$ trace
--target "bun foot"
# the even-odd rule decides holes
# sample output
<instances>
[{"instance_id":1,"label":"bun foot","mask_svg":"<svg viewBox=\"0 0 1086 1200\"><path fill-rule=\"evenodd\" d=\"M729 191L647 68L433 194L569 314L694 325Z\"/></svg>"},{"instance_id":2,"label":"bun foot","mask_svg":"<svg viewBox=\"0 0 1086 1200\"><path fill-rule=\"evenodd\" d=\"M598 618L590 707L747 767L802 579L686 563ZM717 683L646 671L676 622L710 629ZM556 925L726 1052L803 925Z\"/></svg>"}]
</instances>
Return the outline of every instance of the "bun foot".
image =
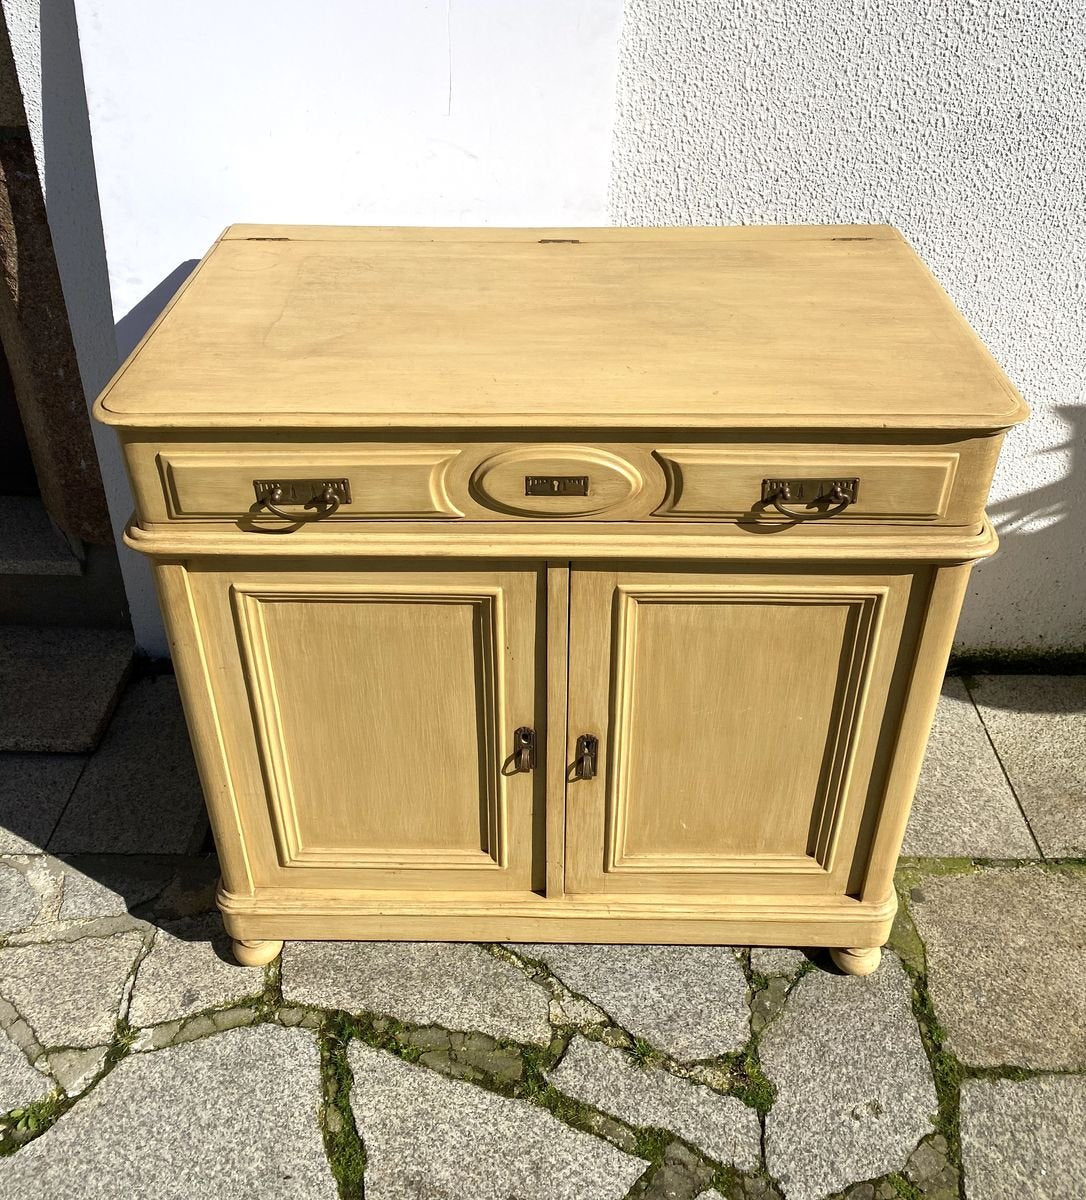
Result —
<instances>
[{"instance_id":1,"label":"bun foot","mask_svg":"<svg viewBox=\"0 0 1086 1200\"><path fill-rule=\"evenodd\" d=\"M881 961L882 951L880 947L872 948L836 948L830 949L830 955L835 965L846 974L856 976L864 976L870 974L876 970Z\"/></svg>"},{"instance_id":2,"label":"bun foot","mask_svg":"<svg viewBox=\"0 0 1086 1200\"><path fill-rule=\"evenodd\" d=\"M260 966L271 962L281 951L283 947L283 940L235 940L231 943L234 955L239 964L246 966Z\"/></svg>"}]
</instances>

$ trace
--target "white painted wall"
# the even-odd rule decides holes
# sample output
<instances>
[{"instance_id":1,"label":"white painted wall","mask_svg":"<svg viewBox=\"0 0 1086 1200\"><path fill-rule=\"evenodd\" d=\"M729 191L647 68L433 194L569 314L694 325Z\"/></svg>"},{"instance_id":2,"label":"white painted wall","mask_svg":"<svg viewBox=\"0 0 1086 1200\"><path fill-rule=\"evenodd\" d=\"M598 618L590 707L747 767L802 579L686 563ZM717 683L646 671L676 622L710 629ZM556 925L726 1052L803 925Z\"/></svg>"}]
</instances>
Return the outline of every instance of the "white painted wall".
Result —
<instances>
[{"instance_id":1,"label":"white painted wall","mask_svg":"<svg viewBox=\"0 0 1086 1200\"><path fill-rule=\"evenodd\" d=\"M1008 438L993 494L992 510L1004 539L1001 555L977 569L958 637L959 649L1040 651L1086 648L1086 423L1084 305L1086 290L1086 116L1086 7L1077 0L628 0L621 48L612 184L612 216L617 224L883 222L896 224L916 246L1034 408L1033 420Z\"/></svg>"},{"instance_id":2,"label":"white painted wall","mask_svg":"<svg viewBox=\"0 0 1086 1200\"><path fill-rule=\"evenodd\" d=\"M98 389L118 350L125 354L221 228L232 221L473 224L890 221L909 235L1035 408L1034 421L1010 438L993 495L1004 551L976 573L958 644L968 650L1081 648L1086 640L1086 510L1068 476L1083 442L1083 267L1086 128L1080 101L1086 57L1082 0L861 0L627 0L621 47L622 0L328 0L303 8L283 0L192 0L172 5L126 0L1 0L8 15L43 171L57 251L88 393ZM125 551L123 563L139 643L153 654L166 644L143 564ZM110 434L98 438L114 521L126 520L131 501Z\"/></svg>"},{"instance_id":3,"label":"white painted wall","mask_svg":"<svg viewBox=\"0 0 1086 1200\"><path fill-rule=\"evenodd\" d=\"M226 224L236 221L367 224L605 224L621 0L450 0L441 4L410 0L328 0L305 6L282 0L187 0L182 4L149 3L145 0L75 0L117 337L122 356L131 348L186 273ZM166 652L155 600L135 582L129 593L138 642L153 655ZM114 514L124 520L132 506L114 456L103 459ZM33 0L51 6L70 7L72 0Z\"/></svg>"}]
</instances>

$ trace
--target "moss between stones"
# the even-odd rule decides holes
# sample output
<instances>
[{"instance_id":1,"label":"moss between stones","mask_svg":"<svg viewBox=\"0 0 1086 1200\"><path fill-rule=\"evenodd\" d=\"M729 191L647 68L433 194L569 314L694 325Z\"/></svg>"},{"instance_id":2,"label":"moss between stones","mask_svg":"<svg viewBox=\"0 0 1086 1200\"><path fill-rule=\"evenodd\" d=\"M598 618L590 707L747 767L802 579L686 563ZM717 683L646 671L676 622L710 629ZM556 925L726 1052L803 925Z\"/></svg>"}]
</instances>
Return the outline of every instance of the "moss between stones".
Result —
<instances>
[{"instance_id":1,"label":"moss between stones","mask_svg":"<svg viewBox=\"0 0 1086 1200\"><path fill-rule=\"evenodd\" d=\"M364 1195L365 1149L356 1127L350 1101L353 1078L347 1057L347 1046L356 1029L356 1023L344 1014L329 1015L318 1034L323 1100L321 1112L321 1125L326 1154L342 1200L361 1200Z\"/></svg>"},{"instance_id":2,"label":"moss between stones","mask_svg":"<svg viewBox=\"0 0 1086 1200\"><path fill-rule=\"evenodd\" d=\"M938 1022L928 987L926 968L926 953L909 911L907 890L901 888L899 913L902 927L910 932L907 939L920 949L917 958L903 959L903 964L912 982L912 1005L932 1074L937 1100L937 1111L933 1116L934 1129L947 1139L948 1159L960 1172L961 1164L960 1119L960 1095L962 1067L956 1057L946 1046L946 1036Z\"/></svg>"}]
</instances>

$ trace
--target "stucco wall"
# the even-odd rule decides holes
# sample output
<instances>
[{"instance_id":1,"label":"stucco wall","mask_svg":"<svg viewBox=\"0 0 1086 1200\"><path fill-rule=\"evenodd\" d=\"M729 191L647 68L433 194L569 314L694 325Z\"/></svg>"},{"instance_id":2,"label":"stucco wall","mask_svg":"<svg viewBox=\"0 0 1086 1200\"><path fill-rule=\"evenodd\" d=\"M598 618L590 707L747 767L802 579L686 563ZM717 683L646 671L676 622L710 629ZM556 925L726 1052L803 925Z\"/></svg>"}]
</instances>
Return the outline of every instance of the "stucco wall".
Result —
<instances>
[{"instance_id":1,"label":"stucco wall","mask_svg":"<svg viewBox=\"0 0 1086 1200\"><path fill-rule=\"evenodd\" d=\"M958 637L959 649L972 651L1082 649L1086 641L1086 504L1070 471L1086 471L1084 291L1086 121L1082 102L1086 72L1086 10L1080 0L944 0L940 3L911 0L628 0L621 46L611 192L612 218L617 224L883 222L896 224L917 248L1034 408L1033 420L1008 438L993 494L993 511L1004 540L1001 555L977 569Z\"/></svg>"},{"instance_id":2,"label":"stucco wall","mask_svg":"<svg viewBox=\"0 0 1086 1200\"><path fill-rule=\"evenodd\" d=\"M148 5L136 0L2 0L11 27L85 383L92 395L224 225L232 221L473 224L889 221L913 241L1033 405L1034 420L1009 438L993 496L1004 552L975 574L958 646L974 651L1075 649L1086 643L1086 510L1069 476L1084 441L1083 292L1085 120L1080 101L1086 57L1083 0L998 2L641 0L623 0L376 0L326 0L299 13L287 0L189 0L183 5ZM144 564L125 551L122 560L138 641L152 654L166 647ZM96 430L114 522L120 527L131 505L110 433Z\"/></svg>"}]
</instances>

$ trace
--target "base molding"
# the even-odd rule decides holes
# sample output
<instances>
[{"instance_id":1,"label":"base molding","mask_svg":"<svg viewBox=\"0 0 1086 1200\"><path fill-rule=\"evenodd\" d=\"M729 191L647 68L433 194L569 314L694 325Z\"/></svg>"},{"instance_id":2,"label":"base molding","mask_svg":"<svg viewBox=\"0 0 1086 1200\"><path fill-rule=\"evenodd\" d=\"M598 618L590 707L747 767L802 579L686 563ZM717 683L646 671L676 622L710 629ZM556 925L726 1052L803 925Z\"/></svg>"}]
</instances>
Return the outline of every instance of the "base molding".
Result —
<instances>
[{"instance_id":1,"label":"base molding","mask_svg":"<svg viewBox=\"0 0 1086 1200\"><path fill-rule=\"evenodd\" d=\"M843 898L812 897L809 902L770 896L714 897L712 901L679 902L674 898L563 897L551 900L540 897L427 898L351 893L318 892L276 888L240 895L219 889L218 902L228 934L237 941L326 940L400 940L769 945L815 947L874 948L885 944L898 906L895 892L879 903Z\"/></svg>"}]
</instances>

